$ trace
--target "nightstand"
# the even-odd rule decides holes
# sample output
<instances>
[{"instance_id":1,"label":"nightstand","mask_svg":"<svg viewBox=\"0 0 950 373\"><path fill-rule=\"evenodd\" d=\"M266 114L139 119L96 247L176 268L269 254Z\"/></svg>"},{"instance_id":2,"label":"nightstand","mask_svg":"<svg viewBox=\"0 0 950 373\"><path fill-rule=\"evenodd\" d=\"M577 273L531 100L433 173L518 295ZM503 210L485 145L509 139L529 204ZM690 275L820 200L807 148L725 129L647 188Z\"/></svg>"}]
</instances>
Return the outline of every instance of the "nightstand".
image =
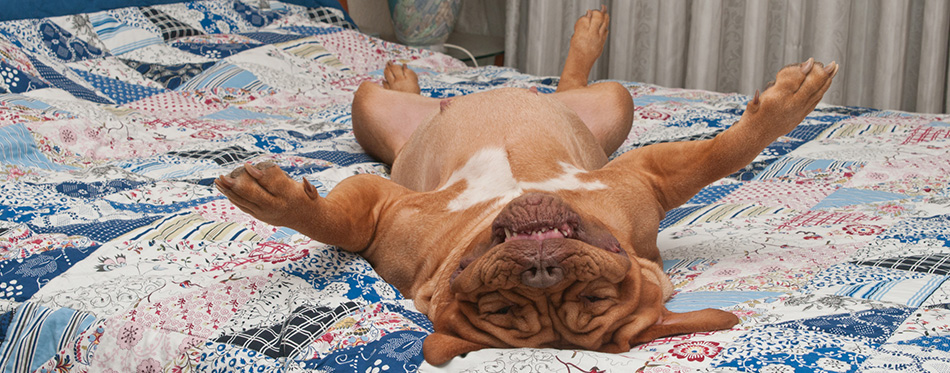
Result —
<instances>
[{"instance_id":1,"label":"nightstand","mask_svg":"<svg viewBox=\"0 0 950 373\"><path fill-rule=\"evenodd\" d=\"M502 66L504 62L505 41L504 37L500 37L484 35L479 35L453 32L445 43L457 45L468 50L475 58L479 66L493 64L498 66ZM471 57L463 51L450 47L446 46L446 54L459 59L467 64L472 65Z\"/></svg>"}]
</instances>

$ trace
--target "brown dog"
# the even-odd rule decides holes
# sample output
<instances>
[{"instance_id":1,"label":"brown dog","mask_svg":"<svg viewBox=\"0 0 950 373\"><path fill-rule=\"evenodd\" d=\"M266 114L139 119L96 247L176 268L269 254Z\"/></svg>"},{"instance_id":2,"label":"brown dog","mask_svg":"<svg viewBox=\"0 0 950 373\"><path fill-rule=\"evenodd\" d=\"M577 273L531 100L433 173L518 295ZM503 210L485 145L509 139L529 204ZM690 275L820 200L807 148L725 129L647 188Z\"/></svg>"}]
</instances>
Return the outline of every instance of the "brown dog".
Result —
<instances>
[{"instance_id":1,"label":"brown dog","mask_svg":"<svg viewBox=\"0 0 950 373\"><path fill-rule=\"evenodd\" d=\"M316 240L363 255L386 281L394 285L433 321L436 332L424 342L425 359L439 365L460 354L487 347L532 347L577 348L611 352L628 351L632 346L662 336L730 328L739 321L732 313L712 309L673 314L664 307L673 287L663 272L656 241L659 223L667 211L685 202L703 187L743 167L775 139L789 132L815 108L839 68L834 63L824 66L811 60L781 69L773 85L753 98L739 121L712 140L651 145L630 151L608 163L607 155L617 149L631 129L633 106L628 90L616 83L587 84L587 77L606 40L609 18L604 11L590 11L579 19L556 94L545 95L525 89L498 89L443 101L420 96L415 74L403 66L387 65L384 87L364 82L352 103L354 134L368 153L392 165L392 180L361 174L344 180L324 199L308 181L296 182L272 165L247 166L217 180L217 186L237 207L270 224L290 227Z\"/></svg>"}]
</instances>

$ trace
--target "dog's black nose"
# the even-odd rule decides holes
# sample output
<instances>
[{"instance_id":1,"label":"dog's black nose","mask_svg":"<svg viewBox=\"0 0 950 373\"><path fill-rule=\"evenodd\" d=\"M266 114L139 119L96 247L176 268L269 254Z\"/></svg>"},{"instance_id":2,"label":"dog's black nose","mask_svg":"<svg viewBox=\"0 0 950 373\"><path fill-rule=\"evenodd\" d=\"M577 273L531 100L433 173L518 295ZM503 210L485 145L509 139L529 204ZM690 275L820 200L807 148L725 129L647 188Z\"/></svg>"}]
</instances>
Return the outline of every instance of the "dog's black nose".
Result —
<instances>
[{"instance_id":1,"label":"dog's black nose","mask_svg":"<svg viewBox=\"0 0 950 373\"><path fill-rule=\"evenodd\" d=\"M545 258L538 261L524 271L521 275L521 279L522 283L528 286L541 289L550 287L560 282L564 277L564 271L554 258Z\"/></svg>"}]
</instances>

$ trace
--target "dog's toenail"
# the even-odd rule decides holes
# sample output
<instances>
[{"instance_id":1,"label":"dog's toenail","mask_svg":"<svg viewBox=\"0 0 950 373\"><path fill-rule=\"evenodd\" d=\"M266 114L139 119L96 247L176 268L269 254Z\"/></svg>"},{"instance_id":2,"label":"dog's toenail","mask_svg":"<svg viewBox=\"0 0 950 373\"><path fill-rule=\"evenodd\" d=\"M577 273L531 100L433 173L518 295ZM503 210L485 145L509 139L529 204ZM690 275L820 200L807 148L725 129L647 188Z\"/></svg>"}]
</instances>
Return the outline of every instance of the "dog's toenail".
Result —
<instances>
[{"instance_id":1,"label":"dog's toenail","mask_svg":"<svg viewBox=\"0 0 950 373\"><path fill-rule=\"evenodd\" d=\"M814 58L810 58L801 65L802 73L807 74L810 72L814 65Z\"/></svg>"},{"instance_id":2,"label":"dog's toenail","mask_svg":"<svg viewBox=\"0 0 950 373\"><path fill-rule=\"evenodd\" d=\"M824 69L827 74L831 75L836 72L837 68L837 63L834 61L833 61L827 65Z\"/></svg>"}]
</instances>

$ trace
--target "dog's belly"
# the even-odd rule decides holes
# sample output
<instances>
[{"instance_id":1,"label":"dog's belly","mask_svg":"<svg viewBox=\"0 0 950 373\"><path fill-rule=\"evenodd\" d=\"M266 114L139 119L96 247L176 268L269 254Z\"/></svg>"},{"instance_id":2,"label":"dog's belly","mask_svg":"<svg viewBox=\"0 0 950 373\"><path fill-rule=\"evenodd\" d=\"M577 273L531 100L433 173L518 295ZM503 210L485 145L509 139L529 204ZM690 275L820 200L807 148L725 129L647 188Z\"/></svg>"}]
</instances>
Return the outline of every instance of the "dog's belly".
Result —
<instances>
[{"instance_id":1,"label":"dog's belly","mask_svg":"<svg viewBox=\"0 0 950 373\"><path fill-rule=\"evenodd\" d=\"M470 183L477 178L484 183L491 183L486 177L502 178L505 183L492 183L493 187L508 185L512 182L558 189L581 187L572 177L580 172L601 168L608 160L588 128L572 110L550 95L540 94L523 89L510 88L495 90L454 98L438 112L417 129L397 157L392 168L392 180L415 191L437 190L464 179Z\"/></svg>"}]
</instances>

